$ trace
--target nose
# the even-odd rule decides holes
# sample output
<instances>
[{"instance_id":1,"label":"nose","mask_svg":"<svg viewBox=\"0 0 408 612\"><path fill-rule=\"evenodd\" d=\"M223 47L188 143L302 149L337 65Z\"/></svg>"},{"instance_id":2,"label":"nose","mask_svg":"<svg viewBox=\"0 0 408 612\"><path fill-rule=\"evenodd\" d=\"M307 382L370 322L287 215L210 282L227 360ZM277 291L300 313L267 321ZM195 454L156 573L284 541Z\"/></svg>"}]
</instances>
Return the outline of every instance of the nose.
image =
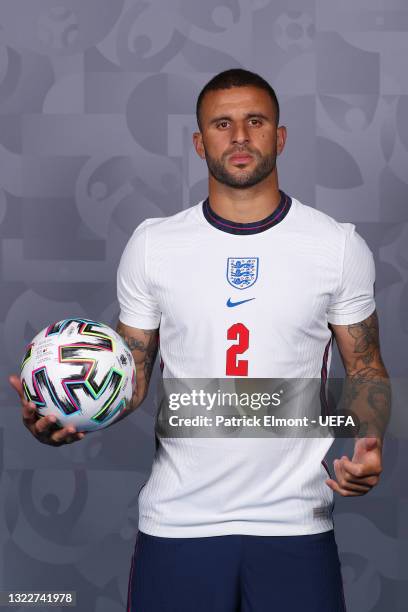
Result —
<instances>
[{"instance_id":1,"label":"nose","mask_svg":"<svg viewBox=\"0 0 408 612\"><path fill-rule=\"evenodd\" d=\"M245 122L242 123L236 123L234 129L232 133L232 143L241 145L249 143L249 137L248 130Z\"/></svg>"}]
</instances>

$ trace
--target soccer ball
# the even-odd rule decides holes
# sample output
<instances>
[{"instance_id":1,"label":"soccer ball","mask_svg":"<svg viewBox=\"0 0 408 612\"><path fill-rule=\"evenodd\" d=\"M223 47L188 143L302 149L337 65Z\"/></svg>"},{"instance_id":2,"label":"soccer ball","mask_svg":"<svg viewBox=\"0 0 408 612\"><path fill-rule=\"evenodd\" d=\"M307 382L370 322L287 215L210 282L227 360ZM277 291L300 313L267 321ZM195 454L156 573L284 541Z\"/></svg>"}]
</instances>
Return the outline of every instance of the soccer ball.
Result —
<instances>
[{"instance_id":1,"label":"soccer ball","mask_svg":"<svg viewBox=\"0 0 408 612\"><path fill-rule=\"evenodd\" d=\"M35 336L31 343L27 346L21 366L21 379L26 399L34 403L40 416L56 415L59 426L73 425L79 431L94 431L111 425L119 416L130 401L136 384L136 370L132 354L120 336L108 326L102 323L83 318L73 318L59 321L45 328Z\"/></svg>"}]
</instances>

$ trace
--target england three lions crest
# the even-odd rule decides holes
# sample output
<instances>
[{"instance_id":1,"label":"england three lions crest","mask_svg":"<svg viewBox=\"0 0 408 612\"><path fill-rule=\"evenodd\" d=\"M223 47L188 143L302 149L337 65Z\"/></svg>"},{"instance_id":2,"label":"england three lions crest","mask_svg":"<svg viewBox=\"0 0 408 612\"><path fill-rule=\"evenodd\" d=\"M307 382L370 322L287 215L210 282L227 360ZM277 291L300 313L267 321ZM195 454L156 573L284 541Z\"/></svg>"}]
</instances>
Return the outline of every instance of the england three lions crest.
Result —
<instances>
[{"instance_id":1,"label":"england three lions crest","mask_svg":"<svg viewBox=\"0 0 408 612\"><path fill-rule=\"evenodd\" d=\"M230 285L237 289L245 289L254 285L258 277L259 259L258 257L244 258L234 257L236 258L229 257L227 261L227 279Z\"/></svg>"}]
</instances>

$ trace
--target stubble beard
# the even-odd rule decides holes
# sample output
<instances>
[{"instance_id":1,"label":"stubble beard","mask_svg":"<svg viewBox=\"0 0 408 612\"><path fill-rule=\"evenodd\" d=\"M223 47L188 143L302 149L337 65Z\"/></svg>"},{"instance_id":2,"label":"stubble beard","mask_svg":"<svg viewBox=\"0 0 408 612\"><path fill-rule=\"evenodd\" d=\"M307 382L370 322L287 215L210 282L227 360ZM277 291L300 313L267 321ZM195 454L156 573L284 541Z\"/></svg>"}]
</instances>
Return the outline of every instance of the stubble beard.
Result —
<instances>
[{"instance_id":1,"label":"stubble beard","mask_svg":"<svg viewBox=\"0 0 408 612\"><path fill-rule=\"evenodd\" d=\"M224 158L217 159L210 156L207 151L205 153L206 161L209 172L213 178L226 186L241 189L249 188L259 183L268 177L274 170L276 163L276 154L272 153L262 157L258 154L251 153L255 158L259 160L254 169L250 171L241 170L235 174L227 171Z\"/></svg>"}]
</instances>

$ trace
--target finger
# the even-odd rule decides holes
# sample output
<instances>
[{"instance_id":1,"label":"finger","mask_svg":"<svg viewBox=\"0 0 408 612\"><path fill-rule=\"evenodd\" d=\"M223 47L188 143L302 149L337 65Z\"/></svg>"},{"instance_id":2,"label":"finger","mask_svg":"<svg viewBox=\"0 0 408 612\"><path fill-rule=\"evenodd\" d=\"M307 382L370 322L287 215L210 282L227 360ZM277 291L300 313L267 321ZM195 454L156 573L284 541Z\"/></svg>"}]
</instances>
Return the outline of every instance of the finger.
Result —
<instances>
[{"instance_id":1,"label":"finger","mask_svg":"<svg viewBox=\"0 0 408 612\"><path fill-rule=\"evenodd\" d=\"M23 420L25 425L30 425L35 424L38 419L40 418L37 413L35 404L32 402L28 402L24 400L22 403L22 412Z\"/></svg>"},{"instance_id":2,"label":"finger","mask_svg":"<svg viewBox=\"0 0 408 612\"><path fill-rule=\"evenodd\" d=\"M347 490L342 487L335 481L331 479L327 479L329 480L326 480L326 484L335 492L336 492L345 497L352 496L358 496L363 494L364 493L353 491Z\"/></svg>"},{"instance_id":3,"label":"finger","mask_svg":"<svg viewBox=\"0 0 408 612\"><path fill-rule=\"evenodd\" d=\"M79 434L73 426L68 426L62 428L55 432L50 435L50 440L55 443L69 443L78 439L82 439L78 437Z\"/></svg>"},{"instance_id":4,"label":"finger","mask_svg":"<svg viewBox=\"0 0 408 612\"><path fill-rule=\"evenodd\" d=\"M335 470L338 482L342 486L349 482L353 480L357 482L360 480L360 475L365 476L361 468L365 467L360 464L356 465L349 461L347 457L343 457L339 460L335 460ZM353 472L349 472L345 465L353 467Z\"/></svg>"},{"instance_id":5,"label":"finger","mask_svg":"<svg viewBox=\"0 0 408 612\"><path fill-rule=\"evenodd\" d=\"M340 488L337 482L333 479L329 479L325 481L326 483L333 491L338 492L339 487Z\"/></svg>"},{"instance_id":6,"label":"finger","mask_svg":"<svg viewBox=\"0 0 408 612\"><path fill-rule=\"evenodd\" d=\"M342 460L335 459L334 463L334 467L335 473L337 480L341 487L345 482L345 472L342 464Z\"/></svg>"},{"instance_id":7,"label":"finger","mask_svg":"<svg viewBox=\"0 0 408 612\"><path fill-rule=\"evenodd\" d=\"M354 483L346 482L345 484L341 485L342 490L357 492L364 494L368 492L372 487L368 485L363 485L359 483Z\"/></svg>"},{"instance_id":8,"label":"finger","mask_svg":"<svg viewBox=\"0 0 408 612\"><path fill-rule=\"evenodd\" d=\"M327 481L326 479L326 484L335 492L339 493L340 495L344 495L348 493L348 492L343 489L339 484L339 483L332 479L328 479Z\"/></svg>"},{"instance_id":9,"label":"finger","mask_svg":"<svg viewBox=\"0 0 408 612\"><path fill-rule=\"evenodd\" d=\"M359 479L349 478L347 479L347 483L352 484L366 486L370 487L370 488L378 484L379 480L379 476L373 476L371 477L363 478Z\"/></svg>"},{"instance_id":10,"label":"finger","mask_svg":"<svg viewBox=\"0 0 408 612\"><path fill-rule=\"evenodd\" d=\"M70 444L77 441L81 440L85 436L84 432L77 432L77 433L67 436L64 441L64 444Z\"/></svg>"},{"instance_id":11,"label":"finger","mask_svg":"<svg viewBox=\"0 0 408 612\"><path fill-rule=\"evenodd\" d=\"M51 415L48 416L40 417L34 426L35 432L39 435L49 432L51 429L55 429L57 420L55 416Z\"/></svg>"},{"instance_id":12,"label":"finger","mask_svg":"<svg viewBox=\"0 0 408 612\"><path fill-rule=\"evenodd\" d=\"M344 464L346 457L342 457L341 460L335 460L334 465L337 478L338 484L341 489L345 491L350 491L359 492L363 494L367 492L371 487L367 486L365 483L361 483L352 476L349 476L344 467Z\"/></svg>"},{"instance_id":13,"label":"finger","mask_svg":"<svg viewBox=\"0 0 408 612\"><path fill-rule=\"evenodd\" d=\"M356 463L352 461L351 462L348 458L342 459L342 465L345 471L345 473L349 473L353 476L358 478L363 477L378 476L381 472L381 466L377 465L373 462L369 464Z\"/></svg>"},{"instance_id":14,"label":"finger","mask_svg":"<svg viewBox=\"0 0 408 612\"><path fill-rule=\"evenodd\" d=\"M355 484L353 485L358 485L372 487L378 484L379 480L380 472L379 470L376 474L371 474L368 476L356 476L352 474L343 468L343 477L341 481L341 485L346 488L350 485Z\"/></svg>"},{"instance_id":15,"label":"finger","mask_svg":"<svg viewBox=\"0 0 408 612\"><path fill-rule=\"evenodd\" d=\"M10 375L9 378L9 382L11 385L13 387L20 397L22 400L24 397L24 393L23 386L20 379L17 375Z\"/></svg>"},{"instance_id":16,"label":"finger","mask_svg":"<svg viewBox=\"0 0 408 612\"><path fill-rule=\"evenodd\" d=\"M75 430L74 434L72 431L72 426L67 429L72 432L68 434L70 435L65 437L64 442L65 443L69 443L74 442L78 440L80 440L84 438L86 432L79 432Z\"/></svg>"}]
</instances>

